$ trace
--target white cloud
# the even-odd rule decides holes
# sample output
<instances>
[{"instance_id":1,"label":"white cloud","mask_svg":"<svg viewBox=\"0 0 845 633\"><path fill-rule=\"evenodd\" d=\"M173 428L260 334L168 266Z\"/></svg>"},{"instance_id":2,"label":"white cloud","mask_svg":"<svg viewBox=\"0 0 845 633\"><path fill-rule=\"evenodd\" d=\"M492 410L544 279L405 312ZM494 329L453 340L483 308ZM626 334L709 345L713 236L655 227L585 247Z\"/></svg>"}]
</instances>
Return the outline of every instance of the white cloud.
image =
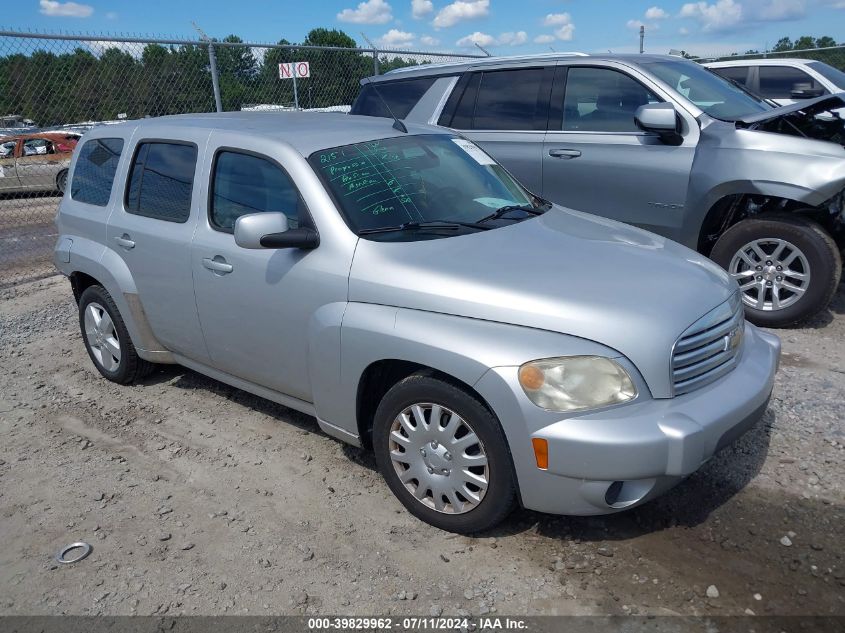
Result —
<instances>
[{"instance_id":1,"label":"white cloud","mask_svg":"<svg viewBox=\"0 0 845 633\"><path fill-rule=\"evenodd\" d=\"M498 40L500 44L512 46L517 46L525 44L528 40L527 32L523 31L519 31L517 32L508 32L500 34Z\"/></svg>"},{"instance_id":2,"label":"white cloud","mask_svg":"<svg viewBox=\"0 0 845 633\"><path fill-rule=\"evenodd\" d=\"M452 26L462 21L470 20L488 16L489 10L490 0L459 0L446 6L437 13L432 23L435 28L443 28Z\"/></svg>"},{"instance_id":3,"label":"white cloud","mask_svg":"<svg viewBox=\"0 0 845 633\"><path fill-rule=\"evenodd\" d=\"M93 54L99 57L109 49L116 49L123 53L127 53L136 59L140 59L143 53L144 46L136 43L128 42L100 41L89 41L84 44Z\"/></svg>"},{"instance_id":4,"label":"white cloud","mask_svg":"<svg viewBox=\"0 0 845 633\"><path fill-rule=\"evenodd\" d=\"M345 9L336 15L337 19L343 22L347 22L359 24L385 24L393 19L391 5L384 0L368 0L359 3L356 9Z\"/></svg>"},{"instance_id":5,"label":"white cloud","mask_svg":"<svg viewBox=\"0 0 845 633\"><path fill-rule=\"evenodd\" d=\"M680 35L684 36L688 35L690 31L689 30L687 27L680 27L678 31Z\"/></svg>"},{"instance_id":6,"label":"white cloud","mask_svg":"<svg viewBox=\"0 0 845 633\"><path fill-rule=\"evenodd\" d=\"M633 30L639 30L641 26L645 26L645 23L639 20L627 20L626 27Z\"/></svg>"},{"instance_id":7,"label":"white cloud","mask_svg":"<svg viewBox=\"0 0 845 633\"><path fill-rule=\"evenodd\" d=\"M561 13L559 14L547 14L542 23L546 26L552 26L563 25L571 23L571 15L568 13Z\"/></svg>"},{"instance_id":8,"label":"white cloud","mask_svg":"<svg viewBox=\"0 0 845 633\"><path fill-rule=\"evenodd\" d=\"M647 9L645 13L645 18L649 20L657 20L666 19L670 17L668 12L661 8L662 7L654 6Z\"/></svg>"},{"instance_id":9,"label":"white cloud","mask_svg":"<svg viewBox=\"0 0 845 633\"><path fill-rule=\"evenodd\" d=\"M440 40L429 35L425 35L420 38L420 43L425 46L436 46L440 44Z\"/></svg>"},{"instance_id":10,"label":"white cloud","mask_svg":"<svg viewBox=\"0 0 845 633\"><path fill-rule=\"evenodd\" d=\"M555 37L551 35L546 34L542 34L537 36L532 41L537 44L549 44L555 41Z\"/></svg>"},{"instance_id":11,"label":"white cloud","mask_svg":"<svg viewBox=\"0 0 845 633\"><path fill-rule=\"evenodd\" d=\"M47 16L56 17L74 17L83 18L91 16L94 11L93 7L89 5L72 2L60 2L53 0L40 0L40 13Z\"/></svg>"},{"instance_id":12,"label":"white cloud","mask_svg":"<svg viewBox=\"0 0 845 633\"><path fill-rule=\"evenodd\" d=\"M483 47L492 45L496 43L496 39L494 36L481 32L477 31L460 39L456 42L456 46L467 47L471 47L477 44Z\"/></svg>"},{"instance_id":13,"label":"white cloud","mask_svg":"<svg viewBox=\"0 0 845 633\"><path fill-rule=\"evenodd\" d=\"M412 18L419 19L433 11L433 2L430 0L411 0L412 10Z\"/></svg>"},{"instance_id":14,"label":"white cloud","mask_svg":"<svg viewBox=\"0 0 845 633\"><path fill-rule=\"evenodd\" d=\"M743 6L732 0L718 0L713 4L709 4L705 1L683 4L679 15L683 18L693 18L700 23L704 32L713 32L729 30L738 26L743 21Z\"/></svg>"},{"instance_id":15,"label":"white cloud","mask_svg":"<svg viewBox=\"0 0 845 633\"><path fill-rule=\"evenodd\" d=\"M414 33L407 32L396 29L391 29L376 40L379 46L390 48L398 48L410 46L416 37Z\"/></svg>"},{"instance_id":16,"label":"white cloud","mask_svg":"<svg viewBox=\"0 0 845 633\"><path fill-rule=\"evenodd\" d=\"M806 12L806 0L758 0L749 2L749 9L752 17L762 21L783 21L796 19L804 16Z\"/></svg>"}]
</instances>

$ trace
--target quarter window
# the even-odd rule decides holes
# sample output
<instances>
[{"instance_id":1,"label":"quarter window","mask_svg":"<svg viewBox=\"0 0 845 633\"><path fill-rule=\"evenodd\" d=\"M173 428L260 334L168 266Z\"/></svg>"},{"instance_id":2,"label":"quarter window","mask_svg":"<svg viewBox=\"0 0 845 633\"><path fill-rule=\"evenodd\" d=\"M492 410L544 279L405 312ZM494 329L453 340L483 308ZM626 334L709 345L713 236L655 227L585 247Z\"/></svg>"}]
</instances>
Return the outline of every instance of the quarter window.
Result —
<instances>
[{"instance_id":1,"label":"quarter window","mask_svg":"<svg viewBox=\"0 0 845 633\"><path fill-rule=\"evenodd\" d=\"M108 203L119 160L124 144L123 139L117 138L102 138L87 141L83 144L79 152L70 189L71 198L80 202L105 207Z\"/></svg>"},{"instance_id":2,"label":"quarter window","mask_svg":"<svg viewBox=\"0 0 845 633\"><path fill-rule=\"evenodd\" d=\"M732 80L746 87L748 83L748 66L732 66L730 67L720 67L712 69L715 73L730 80Z\"/></svg>"},{"instance_id":3,"label":"quarter window","mask_svg":"<svg viewBox=\"0 0 845 633\"><path fill-rule=\"evenodd\" d=\"M409 80L386 82L380 82L376 84L366 84L353 105L350 113L364 115L391 118L391 113L400 119L404 119L435 81L434 77Z\"/></svg>"},{"instance_id":4,"label":"quarter window","mask_svg":"<svg viewBox=\"0 0 845 633\"><path fill-rule=\"evenodd\" d=\"M634 121L635 112L641 105L660 102L659 98L634 79L620 72L603 68L577 67L568 69L564 101L562 130L568 131L613 132L640 132Z\"/></svg>"},{"instance_id":5,"label":"quarter window","mask_svg":"<svg viewBox=\"0 0 845 633\"><path fill-rule=\"evenodd\" d=\"M290 178L280 167L267 159L252 155L229 151L223 151L218 154L214 168L210 214L210 223L219 230L232 233L236 219L243 215L264 212L280 212L286 214L290 228L298 228L300 219L300 212L304 210L304 204Z\"/></svg>"},{"instance_id":6,"label":"quarter window","mask_svg":"<svg viewBox=\"0 0 845 633\"><path fill-rule=\"evenodd\" d=\"M185 223L190 215L191 196L197 159L197 148L193 145L164 142L147 142L139 144L129 177L129 184L126 197L126 209L130 213L167 221Z\"/></svg>"},{"instance_id":7,"label":"quarter window","mask_svg":"<svg viewBox=\"0 0 845 633\"><path fill-rule=\"evenodd\" d=\"M760 66L759 71L759 80L760 92L765 98L774 99L791 99L793 90L800 89L799 84L803 84L813 89L819 89L823 87L809 75L800 69L786 66Z\"/></svg>"}]
</instances>

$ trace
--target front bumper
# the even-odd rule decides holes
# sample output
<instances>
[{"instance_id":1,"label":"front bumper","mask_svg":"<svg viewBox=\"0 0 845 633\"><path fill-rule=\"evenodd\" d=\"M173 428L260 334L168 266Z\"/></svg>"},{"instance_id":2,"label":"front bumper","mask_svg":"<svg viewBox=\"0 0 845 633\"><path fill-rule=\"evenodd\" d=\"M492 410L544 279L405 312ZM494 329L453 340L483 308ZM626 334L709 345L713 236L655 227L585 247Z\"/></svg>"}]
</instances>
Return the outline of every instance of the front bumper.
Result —
<instances>
[{"instance_id":1,"label":"front bumper","mask_svg":"<svg viewBox=\"0 0 845 633\"><path fill-rule=\"evenodd\" d=\"M630 404L570 417L538 408L528 400L518 383L516 367L500 367L489 370L475 386L496 412L508 438L523 505L530 509L557 514L604 514L636 506L668 490L749 429L764 414L772 390L780 352L780 340L746 323L746 335L736 368L718 380L695 391L670 399L652 399L646 393ZM531 443L531 437L546 438L549 448L548 470L537 469Z\"/></svg>"}]
</instances>

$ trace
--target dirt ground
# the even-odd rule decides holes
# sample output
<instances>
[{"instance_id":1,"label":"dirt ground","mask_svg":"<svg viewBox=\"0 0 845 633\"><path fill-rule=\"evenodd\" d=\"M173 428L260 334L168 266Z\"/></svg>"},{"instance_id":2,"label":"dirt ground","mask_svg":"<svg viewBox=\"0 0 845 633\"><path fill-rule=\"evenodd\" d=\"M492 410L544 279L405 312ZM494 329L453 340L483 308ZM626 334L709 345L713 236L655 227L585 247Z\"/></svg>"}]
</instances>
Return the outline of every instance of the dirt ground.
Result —
<instances>
[{"instance_id":1,"label":"dirt ground","mask_svg":"<svg viewBox=\"0 0 845 633\"><path fill-rule=\"evenodd\" d=\"M600 518L564 518L518 510L496 531L472 538L453 536L422 524L406 513L381 481L370 455L322 435L313 419L177 367L162 368L136 387L120 387L100 378L86 355L79 334L75 307L66 279L55 277L0 291L0 531L0 614L412 614L416 615L551 614L845 614L843 416L845 393L845 287L841 287L830 311L801 329L779 331L785 351L770 409L752 431L663 498L630 512ZM80 539L93 544L93 554L78 564L59 566L52 559L58 548Z\"/></svg>"}]
</instances>

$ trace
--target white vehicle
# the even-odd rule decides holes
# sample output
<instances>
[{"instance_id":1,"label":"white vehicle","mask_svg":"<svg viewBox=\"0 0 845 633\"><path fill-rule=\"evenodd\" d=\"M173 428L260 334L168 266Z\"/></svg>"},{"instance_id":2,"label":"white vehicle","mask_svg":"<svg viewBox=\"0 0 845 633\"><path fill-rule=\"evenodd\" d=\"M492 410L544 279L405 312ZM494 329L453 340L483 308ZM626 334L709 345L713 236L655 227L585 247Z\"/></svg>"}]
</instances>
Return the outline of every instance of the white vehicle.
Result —
<instances>
[{"instance_id":1,"label":"white vehicle","mask_svg":"<svg viewBox=\"0 0 845 633\"><path fill-rule=\"evenodd\" d=\"M781 105L793 104L800 100L818 97L830 94L845 92L845 72L819 61L793 58L769 58L765 59L745 59L707 63L705 66L722 76L738 83L757 95Z\"/></svg>"}]
</instances>

